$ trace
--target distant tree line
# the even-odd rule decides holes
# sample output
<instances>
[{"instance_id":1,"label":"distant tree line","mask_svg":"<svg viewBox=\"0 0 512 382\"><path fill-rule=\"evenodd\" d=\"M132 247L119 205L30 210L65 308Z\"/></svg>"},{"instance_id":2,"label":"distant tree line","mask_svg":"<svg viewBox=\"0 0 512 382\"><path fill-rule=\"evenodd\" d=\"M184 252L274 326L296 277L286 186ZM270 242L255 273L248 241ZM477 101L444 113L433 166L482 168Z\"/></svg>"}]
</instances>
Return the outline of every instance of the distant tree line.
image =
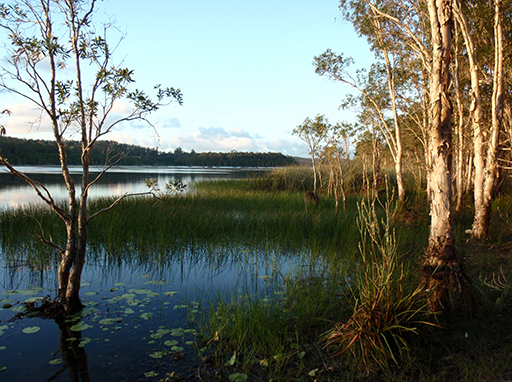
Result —
<instances>
[{"instance_id":1,"label":"distant tree line","mask_svg":"<svg viewBox=\"0 0 512 382\"><path fill-rule=\"evenodd\" d=\"M245 167L278 167L296 165L297 161L292 157L270 152L266 153L242 152L233 151L228 153L212 152L198 153L194 151L186 152L179 147L172 152L161 152L155 148L151 148L119 143L112 141L98 141L94 147L91 157L92 164L101 166L107 163L111 163L121 158L120 165L174 166L222 166ZM20 139L2 136L0 140L0 151L2 155L11 165L59 165L59 159L56 142L47 140ZM77 141L66 141L68 165L81 165L81 143Z\"/></svg>"}]
</instances>

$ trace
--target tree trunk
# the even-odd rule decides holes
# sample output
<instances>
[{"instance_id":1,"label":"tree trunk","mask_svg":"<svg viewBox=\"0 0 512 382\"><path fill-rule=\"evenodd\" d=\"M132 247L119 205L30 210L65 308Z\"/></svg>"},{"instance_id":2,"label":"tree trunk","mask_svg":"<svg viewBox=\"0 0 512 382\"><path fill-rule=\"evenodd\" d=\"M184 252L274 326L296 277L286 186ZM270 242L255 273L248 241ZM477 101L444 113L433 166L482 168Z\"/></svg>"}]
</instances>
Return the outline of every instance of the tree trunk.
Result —
<instances>
[{"instance_id":1,"label":"tree trunk","mask_svg":"<svg viewBox=\"0 0 512 382\"><path fill-rule=\"evenodd\" d=\"M429 0L428 4L432 34L433 57L430 84L429 159L427 163L431 163L430 180L430 203L431 225L428 246L423 256L422 265L423 283L429 295L430 309L447 311L458 298L452 293L462 291L455 288L461 284L462 268L462 259L457 255L453 233L452 210L452 141L451 120L452 108L449 97L450 77L450 55L452 31L451 1L441 0Z\"/></svg>"},{"instance_id":2,"label":"tree trunk","mask_svg":"<svg viewBox=\"0 0 512 382\"><path fill-rule=\"evenodd\" d=\"M494 194L496 180L499 175L498 171L497 154L499 137L503 108L503 42L502 19L501 0L495 0L494 36L495 46L495 64L493 78L493 89L491 110L492 116L492 122L489 141L487 147L487 157L485 161L485 169L483 165L484 159L483 144L477 153L475 146L475 217L472 232L474 238L480 239L486 236L488 232L491 212L491 205ZM476 167L477 159L480 168Z\"/></svg>"},{"instance_id":3,"label":"tree trunk","mask_svg":"<svg viewBox=\"0 0 512 382\"><path fill-rule=\"evenodd\" d=\"M313 187L313 191L316 195L317 193L317 175L316 162L314 156L314 152L312 152L311 155L313 171L314 180Z\"/></svg>"}]
</instances>

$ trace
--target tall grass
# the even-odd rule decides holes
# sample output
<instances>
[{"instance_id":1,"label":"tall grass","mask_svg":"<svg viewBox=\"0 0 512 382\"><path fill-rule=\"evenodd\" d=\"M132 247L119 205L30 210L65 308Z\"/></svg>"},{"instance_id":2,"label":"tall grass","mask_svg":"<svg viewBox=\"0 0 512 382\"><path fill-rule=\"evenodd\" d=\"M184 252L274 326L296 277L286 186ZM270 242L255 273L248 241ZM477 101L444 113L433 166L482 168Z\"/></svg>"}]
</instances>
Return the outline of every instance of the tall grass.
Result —
<instances>
[{"instance_id":1,"label":"tall grass","mask_svg":"<svg viewBox=\"0 0 512 382\"><path fill-rule=\"evenodd\" d=\"M390 372L390 365L403 366L411 362L411 335L420 335L422 327L431 324L424 319L430 314L422 289L411 281L411 269L404 266L404 259L400 257L395 233L391 226L393 212L391 207L392 201L388 196L384 204L380 205L384 217L379 218L377 212L377 198L367 198L359 204L358 224L361 235L360 247L361 261L360 270L353 286L353 313L347 321L335 325L324 337L325 344L336 357L346 352L355 368L367 374L379 371Z\"/></svg>"}]
</instances>

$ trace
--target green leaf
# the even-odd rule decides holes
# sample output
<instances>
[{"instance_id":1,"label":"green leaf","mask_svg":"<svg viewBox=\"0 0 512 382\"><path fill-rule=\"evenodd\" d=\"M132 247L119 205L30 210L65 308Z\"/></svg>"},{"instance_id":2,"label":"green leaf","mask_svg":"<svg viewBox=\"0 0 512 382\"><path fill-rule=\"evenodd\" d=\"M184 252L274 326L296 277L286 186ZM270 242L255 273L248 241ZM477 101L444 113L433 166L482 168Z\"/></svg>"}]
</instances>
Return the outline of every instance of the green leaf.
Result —
<instances>
[{"instance_id":1,"label":"green leaf","mask_svg":"<svg viewBox=\"0 0 512 382\"><path fill-rule=\"evenodd\" d=\"M230 366L234 365L234 364L236 361L236 351L231 358L226 362L225 366Z\"/></svg>"},{"instance_id":2,"label":"green leaf","mask_svg":"<svg viewBox=\"0 0 512 382\"><path fill-rule=\"evenodd\" d=\"M247 374L241 373L234 373L229 376L229 381L234 382L241 382L246 381L248 377Z\"/></svg>"},{"instance_id":3,"label":"green leaf","mask_svg":"<svg viewBox=\"0 0 512 382\"><path fill-rule=\"evenodd\" d=\"M37 326L32 326L34 327L29 327L22 329L23 333L28 334L32 334L38 332L41 328Z\"/></svg>"},{"instance_id":4,"label":"green leaf","mask_svg":"<svg viewBox=\"0 0 512 382\"><path fill-rule=\"evenodd\" d=\"M93 326L87 324L82 321L80 321L80 322L70 327L70 330L73 331L81 331L90 328L94 327Z\"/></svg>"},{"instance_id":5,"label":"green leaf","mask_svg":"<svg viewBox=\"0 0 512 382\"><path fill-rule=\"evenodd\" d=\"M111 318L105 318L101 320L100 319L99 324L104 325L110 325L115 323L116 321L115 319Z\"/></svg>"}]
</instances>

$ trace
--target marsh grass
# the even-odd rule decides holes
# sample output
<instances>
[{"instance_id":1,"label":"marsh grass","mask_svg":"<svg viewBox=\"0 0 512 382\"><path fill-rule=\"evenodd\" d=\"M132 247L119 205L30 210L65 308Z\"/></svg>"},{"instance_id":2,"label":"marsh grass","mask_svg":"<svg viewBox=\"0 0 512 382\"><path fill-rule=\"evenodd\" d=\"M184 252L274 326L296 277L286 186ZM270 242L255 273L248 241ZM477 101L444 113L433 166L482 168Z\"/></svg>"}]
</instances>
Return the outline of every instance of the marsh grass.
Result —
<instances>
[{"instance_id":1,"label":"marsh grass","mask_svg":"<svg viewBox=\"0 0 512 382\"><path fill-rule=\"evenodd\" d=\"M467 271L472 279L479 308L473 316L442 323L444 328L431 330L424 322L423 296L418 296L418 260L428 240L428 205L423 194L409 193L405 204L397 211L386 205L387 195L379 195L379 199L365 199L361 192L363 175L354 169L352 192L348 195L346 212L335 215L333 198L322 194L318 207L305 212L303 194L308 184L303 169L283 170L279 180L259 179L201 182L192 193L170 197L127 199L115 209L95 219L90 225L88 262L143 265L156 270L164 268L171 260L192 264L206 260L212 269L240 261L247 270L256 256L263 256L274 278L257 293L245 287L220 293L205 290L208 308L202 318L196 318L195 324L200 325L207 350L204 354L227 377L237 372L248 374L248 380L368 380L370 375L375 380L406 380L417 381L464 380L471 381L512 379L512 292L512 263L510 252L512 245L512 197L506 194L494 201L489 240L474 242L465 232L472 224L471 199L465 200L462 211L455 215L455 232L459 252L466 258ZM59 241L65 237L62 223L47 209L33 206L24 210L8 210L0 213L0 231L3 255L8 264L27 264L43 270L58 257L34 236L42 231ZM96 210L110 204L110 199L91 200L90 209ZM286 272L280 268L284 257L292 259L296 267ZM331 341L326 349L321 336L327 334Z\"/></svg>"}]
</instances>

